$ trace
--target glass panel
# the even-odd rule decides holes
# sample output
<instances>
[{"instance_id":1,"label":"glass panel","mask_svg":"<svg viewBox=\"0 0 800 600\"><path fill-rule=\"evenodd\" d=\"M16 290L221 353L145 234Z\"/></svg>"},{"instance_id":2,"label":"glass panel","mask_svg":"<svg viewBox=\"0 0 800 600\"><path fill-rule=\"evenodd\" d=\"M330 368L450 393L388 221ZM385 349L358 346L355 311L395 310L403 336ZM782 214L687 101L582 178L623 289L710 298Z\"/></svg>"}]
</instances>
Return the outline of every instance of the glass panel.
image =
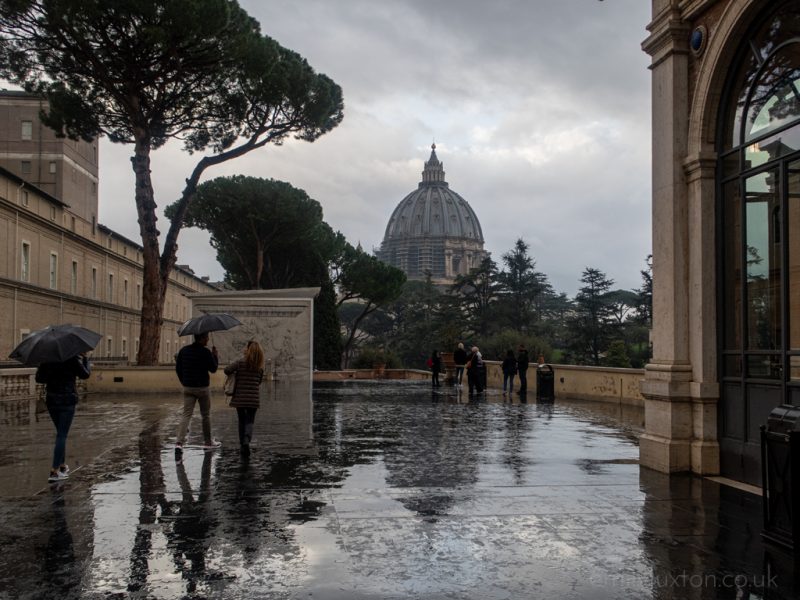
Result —
<instances>
[{"instance_id":1,"label":"glass panel","mask_svg":"<svg viewBox=\"0 0 800 600\"><path fill-rule=\"evenodd\" d=\"M724 148L735 148L742 144L741 127L748 94L758 74L760 65L783 43L795 37L800 28L800 14L795 0L789 0L781 3L755 34L742 40L745 50L742 54L737 72L731 86L731 99L727 107L728 116L725 120L727 130L724 136ZM780 112L793 109L785 103L794 104L793 100L782 94L784 90L789 92L791 83L797 79L796 68L800 63L797 59L798 45L792 44L779 50L780 59L769 58L770 62L759 82L748 109L748 124L746 129L753 136L764 135L768 130L788 121ZM789 68L781 69L781 61L789 62ZM758 125L758 131L750 131L752 125ZM800 116L795 110L795 117Z\"/></svg>"},{"instance_id":2,"label":"glass panel","mask_svg":"<svg viewBox=\"0 0 800 600\"><path fill-rule=\"evenodd\" d=\"M728 350L741 349L742 345L741 336L741 297L742 283L741 250L742 239L741 230L741 203L740 184L737 180L724 184L723 191L724 237L725 241L723 282L725 299L724 334L724 348Z\"/></svg>"},{"instance_id":3,"label":"glass panel","mask_svg":"<svg viewBox=\"0 0 800 600\"><path fill-rule=\"evenodd\" d=\"M776 171L769 171L746 179L745 243L746 253L746 286L747 342L749 349L779 349L781 342L781 293L780 207Z\"/></svg>"},{"instance_id":4,"label":"glass panel","mask_svg":"<svg viewBox=\"0 0 800 600\"><path fill-rule=\"evenodd\" d=\"M751 355L746 357L747 377L765 379L780 379L782 376L782 361L780 355Z\"/></svg>"},{"instance_id":5,"label":"glass panel","mask_svg":"<svg viewBox=\"0 0 800 600\"><path fill-rule=\"evenodd\" d=\"M738 176L740 173L739 156L741 152L737 150L722 157L721 176L723 180L733 176Z\"/></svg>"},{"instance_id":6,"label":"glass panel","mask_svg":"<svg viewBox=\"0 0 800 600\"><path fill-rule=\"evenodd\" d=\"M800 159L787 164L788 180L787 190L788 200L788 276L789 298L789 345L791 350L800 350Z\"/></svg>"},{"instance_id":7,"label":"glass panel","mask_svg":"<svg viewBox=\"0 0 800 600\"><path fill-rule=\"evenodd\" d=\"M745 149L745 170L757 167L766 163L771 160L786 156L800 149L800 125L796 125L779 133L749 145Z\"/></svg>"},{"instance_id":8,"label":"glass panel","mask_svg":"<svg viewBox=\"0 0 800 600\"><path fill-rule=\"evenodd\" d=\"M740 377L742 372L742 362L741 357L738 353L734 355L728 355L724 357L724 376L729 377Z\"/></svg>"},{"instance_id":9,"label":"glass panel","mask_svg":"<svg viewBox=\"0 0 800 600\"><path fill-rule=\"evenodd\" d=\"M768 60L753 90L748 110L745 139L752 140L800 118L800 43L792 43L783 48Z\"/></svg>"}]
</instances>

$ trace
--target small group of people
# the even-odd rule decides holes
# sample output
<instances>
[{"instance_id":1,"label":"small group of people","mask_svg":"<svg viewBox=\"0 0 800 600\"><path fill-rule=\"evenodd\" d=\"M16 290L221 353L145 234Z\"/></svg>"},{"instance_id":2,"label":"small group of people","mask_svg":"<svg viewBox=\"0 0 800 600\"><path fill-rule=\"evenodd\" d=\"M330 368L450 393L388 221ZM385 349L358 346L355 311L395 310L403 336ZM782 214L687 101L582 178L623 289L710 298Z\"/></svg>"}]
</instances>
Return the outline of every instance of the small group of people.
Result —
<instances>
[{"instance_id":1,"label":"small group of people","mask_svg":"<svg viewBox=\"0 0 800 600\"><path fill-rule=\"evenodd\" d=\"M183 405L181 419L176 435L175 456L177 461L181 459L190 421L196 404L200 407L204 442L203 449L212 450L221 446L221 442L213 438L211 433L210 410L211 403L210 374L217 372L219 359L216 347L208 349L209 333L203 333L195 335L193 344L183 347L176 357L175 370L183 388ZM249 456L256 412L260 406L260 385L263 379L265 362L263 349L257 341L251 339L245 346L242 357L224 368L224 373L229 377L235 377L233 391L229 405L237 410L240 451L245 458Z\"/></svg>"},{"instance_id":2,"label":"small group of people","mask_svg":"<svg viewBox=\"0 0 800 600\"><path fill-rule=\"evenodd\" d=\"M517 374L519 377L519 384L518 394L524 394L527 390L527 370L529 366L529 358L527 350L523 344L519 344L516 357L512 349L507 350L506 355L502 363L503 381L503 394L513 394L514 379Z\"/></svg>"},{"instance_id":3,"label":"small group of people","mask_svg":"<svg viewBox=\"0 0 800 600\"><path fill-rule=\"evenodd\" d=\"M78 400L76 379L89 379L91 370L88 358L84 353L60 362L45 362L38 367L35 376L36 383L45 384L45 400L47 409L56 430L56 436L48 482L59 482L69 478L70 469L66 462L66 440L73 421ZM177 354L175 368L178 377L183 387L183 401L180 421L176 435L175 456L177 460L181 459L195 405L200 407L204 445L204 449L212 450L221 446L221 442L212 437L210 414L211 401L210 374L217 372L219 359L216 347L208 349L209 333L196 334L193 343L182 348ZM260 386L264 373L264 353L258 341L250 340L246 345L242 357L223 369L226 375L235 377L235 385L229 405L237 410L240 449L243 456L249 456L256 412L260 406Z\"/></svg>"},{"instance_id":4,"label":"small group of people","mask_svg":"<svg viewBox=\"0 0 800 600\"><path fill-rule=\"evenodd\" d=\"M481 393L486 387L486 372L482 354L477 346L472 346L468 353L465 348L463 343L459 343L453 354L455 369L454 385L458 388L463 387L463 375L466 370L469 393ZM508 350L502 364L503 380L503 394L513 393L514 381L515 376L519 376L519 384L518 394L524 394L527 390L527 370L529 366L529 356L524 344L519 344L516 356L512 349ZM438 350L434 350L427 362L432 374L432 388L441 387L439 376L443 371L442 360Z\"/></svg>"}]
</instances>

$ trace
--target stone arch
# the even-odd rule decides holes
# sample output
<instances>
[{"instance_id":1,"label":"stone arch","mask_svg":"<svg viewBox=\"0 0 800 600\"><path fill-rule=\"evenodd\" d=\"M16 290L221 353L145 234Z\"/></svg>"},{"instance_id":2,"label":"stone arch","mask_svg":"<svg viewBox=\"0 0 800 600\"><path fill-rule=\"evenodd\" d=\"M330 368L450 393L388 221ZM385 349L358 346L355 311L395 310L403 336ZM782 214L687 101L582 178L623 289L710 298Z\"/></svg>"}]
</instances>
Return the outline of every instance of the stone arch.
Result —
<instances>
[{"instance_id":1,"label":"stone arch","mask_svg":"<svg viewBox=\"0 0 800 600\"><path fill-rule=\"evenodd\" d=\"M721 19L709 33L708 44L701 60L689 115L689 124L687 144L687 157L715 155L719 111L726 79L744 37L756 17L770 6L770 0L745 0L731 3L724 13Z\"/></svg>"}]
</instances>

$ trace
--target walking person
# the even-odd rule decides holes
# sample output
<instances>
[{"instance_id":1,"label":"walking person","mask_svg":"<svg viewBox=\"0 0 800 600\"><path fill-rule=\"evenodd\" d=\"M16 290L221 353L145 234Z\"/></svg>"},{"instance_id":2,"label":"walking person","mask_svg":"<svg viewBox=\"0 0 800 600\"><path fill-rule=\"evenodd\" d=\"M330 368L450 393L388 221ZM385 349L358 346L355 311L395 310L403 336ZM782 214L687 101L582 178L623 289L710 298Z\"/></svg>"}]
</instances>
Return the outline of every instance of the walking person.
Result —
<instances>
[{"instance_id":1,"label":"walking person","mask_svg":"<svg viewBox=\"0 0 800 600\"><path fill-rule=\"evenodd\" d=\"M517 372L518 370L520 384L519 389L519 394L524 394L527 390L527 371L529 364L529 358L528 353L523 344L519 344L517 355Z\"/></svg>"},{"instance_id":2,"label":"walking person","mask_svg":"<svg viewBox=\"0 0 800 600\"><path fill-rule=\"evenodd\" d=\"M264 372L264 353L260 345L254 340L250 340L245 348L243 357L226 367L224 371L226 375L235 375L234 391L229 405L237 410L239 439L241 452L244 457L249 456L256 412L260 406L260 385L262 381Z\"/></svg>"},{"instance_id":3,"label":"walking person","mask_svg":"<svg viewBox=\"0 0 800 600\"><path fill-rule=\"evenodd\" d=\"M47 481L56 482L69 478L70 469L65 462L66 448L66 440L73 420L78 399L76 384L76 378L88 379L90 375L90 368L87 357L82 354L58 363L44 363L39 366L35 375L35 381L46 385L46 405L51 419L56 429L56 436L50 474Z\"/></svg>"},{"instance_id":4,"label":"walking person","mask_svg":"<svg viewBox=\"0 0 800 600\"><path fill-rule=\"evenodd\" d=\"M509 349L507 352L502 364L503 380L503 394L505 395L508 386L508 393L512 395L513 391L514 378L517 371L517 359L515 358L513 350Z\"/></svg>"},{"instance_id":5,"label":"walking person","mask_svg":"<svg viewBox=\"0 0 800 600\"><path fill-rule=\"evenodd\" d=\"M218 365L218 354L215 346L210 350L206 347L209 340L209 333L194 334L194 341L191 345L185 346L177 353L175 369L178 377L183 387L183 402L181 418L177 433L175 452L176 459L181 459L189 425L193 414L195 403L199 404L202 418L202 427L205 449L213 449L221 446L221 442L212 438L211 431L210 411L211 403L210 380L209 374L217 371Z\"/></svg>"},{"instance_id":6,"label":"walking person","mask_svg":"<svg viewBox=\"0 0 800 600\"><path fill-rule=\"evenodd\" d=\"M436 388L440 387L439 376L442 369L442 365L441 358L437 350L434 349L431 357L430 362L432 373L432 387Z\"/></svg>"},{"instance_id":7,"label":"walking person","mask_svg":"<svg viewBox=\"0 0 800 600\"><path fill-rule=\"evenodd\" d=\"M457 348L454 353L453 357L455 366L455 383L457 387L461 387L462 385L463 374L467 360L467 354L463 343L459 343Z\"/></svg>"}]
</instances>

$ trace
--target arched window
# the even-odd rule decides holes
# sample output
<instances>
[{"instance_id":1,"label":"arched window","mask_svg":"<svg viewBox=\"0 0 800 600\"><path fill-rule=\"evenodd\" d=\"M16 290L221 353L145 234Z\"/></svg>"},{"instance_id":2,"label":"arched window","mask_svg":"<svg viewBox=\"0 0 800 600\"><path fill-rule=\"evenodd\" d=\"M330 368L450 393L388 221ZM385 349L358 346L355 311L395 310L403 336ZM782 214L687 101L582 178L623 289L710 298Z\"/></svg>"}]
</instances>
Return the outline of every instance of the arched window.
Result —
<instances>
[{"instance_id":1,"label":"arched window","mask_svg":"<svg viewBox=\"0 0 800 600\"><path fill-rule=\"evenodd\" d=\"M800 404L800 17L796 0L772 3L771 9L743 39L723 95L718 132L718 213L720 253L719 331L721 387L720 426L721 467L724 474L758 482L759 464L759 428L774 407L783 403Z\"/></svg>"}]
</instances>

